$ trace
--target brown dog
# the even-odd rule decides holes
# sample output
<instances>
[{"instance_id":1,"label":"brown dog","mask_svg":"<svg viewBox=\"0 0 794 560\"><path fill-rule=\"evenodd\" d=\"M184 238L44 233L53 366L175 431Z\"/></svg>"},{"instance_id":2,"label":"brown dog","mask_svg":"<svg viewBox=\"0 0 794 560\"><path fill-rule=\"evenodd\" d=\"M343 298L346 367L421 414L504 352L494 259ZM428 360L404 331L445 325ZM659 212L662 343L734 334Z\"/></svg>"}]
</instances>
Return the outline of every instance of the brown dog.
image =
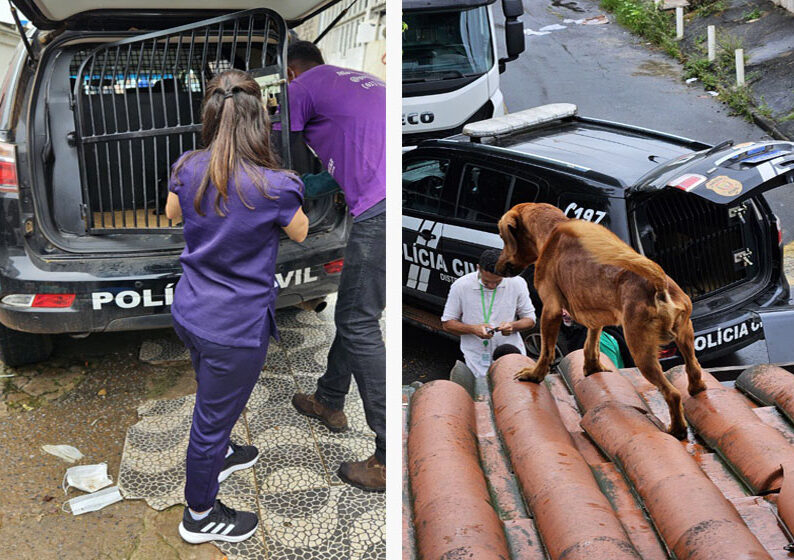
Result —
<instances>
[{"instance_id":1,"label":"brown dog","mask_svg":"<svg viewBox=\"0 0 794 560\"><path fill-rule=\"evenodd\" d=\"M543 303L540 322L541 336L541 353L535 367L518 371L516 379L541 382L549 370L564 308L574 320L589 328L584 348L585 359L584 372L586 376L606 369L599 361L599 343L602 327L621 324L632 358L643 376L661 391L670 409L671 424L670 433L677 437L686 437L686 427L679 392L665 377L658 359L659 346L674 341L685 361L689 393L694 395L706 388L701 378L701 368L694 353L694 332L690 317L692 306L690 299L659 265L637 253L605 227L585 221L567 218L560 209L548 204L525 203L514 206L499 220L499 231L505 245L495 271L502 276L515 276L535 262L534 284Z\"/></svg>"}]
</instances>

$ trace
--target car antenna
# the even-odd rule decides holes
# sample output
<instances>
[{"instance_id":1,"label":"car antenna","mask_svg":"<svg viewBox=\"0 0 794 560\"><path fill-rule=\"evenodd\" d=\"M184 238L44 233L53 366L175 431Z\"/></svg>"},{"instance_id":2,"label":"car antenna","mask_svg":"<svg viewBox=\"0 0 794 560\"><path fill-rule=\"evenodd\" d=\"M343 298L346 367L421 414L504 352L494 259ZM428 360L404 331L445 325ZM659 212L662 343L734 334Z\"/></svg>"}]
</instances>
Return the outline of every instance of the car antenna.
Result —
<instances>
[{"instance_id":1,"label":"car antenna","mask_svg":"<svg viewBox=\"0 0 794 560\"><path fill-rule=\"evenodd\" d=\"M23 43L29 56L29 58L32 62L36 62L37 60L33 52L32 46L29 42L24 29L22 25L16 9L14 5L11 0L9 0L9 4L11 13L14 20Z\"/></svg>"}]
</instances>

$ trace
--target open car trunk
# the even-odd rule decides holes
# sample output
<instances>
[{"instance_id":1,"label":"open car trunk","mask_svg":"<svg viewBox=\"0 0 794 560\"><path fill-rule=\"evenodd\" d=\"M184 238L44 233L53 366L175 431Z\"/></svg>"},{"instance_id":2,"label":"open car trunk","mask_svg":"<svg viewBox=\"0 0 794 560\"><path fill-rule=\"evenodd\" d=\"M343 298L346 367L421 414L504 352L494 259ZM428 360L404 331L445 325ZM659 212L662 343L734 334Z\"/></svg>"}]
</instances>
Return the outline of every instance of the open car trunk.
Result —
<instances>
[{"instance_id":1,"label":"open car trunk","mask_svg":"<svg viewBox=\"0 0 794 560\"><path fill-rule=\"evenodd\" d=\"M161 0L59 0L12 0L13 4L39 29L53 29L61 27L69 29L92 30L127 29L134 26L140 29L161 29L184 23L201 20L227 13L257 8L268 8L278 12L291 28L336 4L338 0L172 0L165 5Z\"/></svg>"},{"instance_id":2,"label":"open car trunk","mask_svg":"<svg viewBox=\"0 0 794 560\"><path fill-rule=\"evenodd\" d=\"M784 142L718 147L686 155L655 169L630 190L638 248L667 272L694 301L694 316L733 307L753 297L767 286L772 277L772 268L780 265L773 252L778 251L775 218L761 193L773 188L791 185L794 180L794 144Z\"/></svg>"},{"instance_id":3,"label":"open car trunk","mask_svg":"<svg viewBox=\"0 0 794 560\"><path fill-rule=\"evenodd\" d=\"M277 106L286 107L286 26L278 15L268 10L254 10L103 45L87 53L78 52L69 64L73 70L73 103L76 121L75 141L79 159L83 192L84 215L89 233L176 227L163 214L171 165L183 152L200 146L201 101L208 81L225 70L239 68L252 73L261 80L271 120L288 120L287 110L275 115ZM289 134L284 132L277 146L284 166L291 169Z\"/></svg>"},{"instance_id":4,"label":"open car trunk","mask_svg":"<svg viewBox=\"0 0 794 560\"><path fill-rule=\"evenodd\" d=\"M130 250L174 248L181 244L181 224L169 222L164 213L171 167L183 152L201 147L201 105L206 85L217 73L233 68L249 71L260 83L271 120L284 124L282 132L275 132L272 140L284 166L302 173L318 171L319 163L304 145L300 134L290 133L286 81L286 56L287 26L279 14L267 9L254 9L157 32L128 37L68 33L50 46L41 86L33 102L34 125L38 131L30 152L43 154L36 164L42 172L42 180L35 182L37 200L51 216L55 231L75 250ZM333 196L306 202L305 209L311 221L311 233L330 229L339 218Z\"/></svg>"}]
</instances>

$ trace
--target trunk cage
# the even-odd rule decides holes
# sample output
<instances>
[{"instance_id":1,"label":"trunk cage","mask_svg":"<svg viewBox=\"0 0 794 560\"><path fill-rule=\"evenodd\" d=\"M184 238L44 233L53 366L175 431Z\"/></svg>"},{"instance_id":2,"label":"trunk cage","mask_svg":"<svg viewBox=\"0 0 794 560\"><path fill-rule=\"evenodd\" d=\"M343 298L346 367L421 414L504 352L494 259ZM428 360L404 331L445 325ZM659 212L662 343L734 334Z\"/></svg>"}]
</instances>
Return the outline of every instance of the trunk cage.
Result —
<instances>
[{"instance_id":1,"label":"trunk cage","mask_svg":"<svg viewBox=\"0 0 794 560\"><path fill-rule=\"evenodd\" d=\"M291 168L286 65L287 27L282 17L270 9L252 9L180 27L121 40L92 50L80 64L74 85L72 102L76 123L75 139L80 165L84 216L89 234L172 232L181 228L165 217L164 211L171 166L184 151L200 147L201 105L207 82L217 73L234 68L250 72L260 84L272 122L285 123L274 147L280 152L282 167Z\"/></svg>"}]
</instances>

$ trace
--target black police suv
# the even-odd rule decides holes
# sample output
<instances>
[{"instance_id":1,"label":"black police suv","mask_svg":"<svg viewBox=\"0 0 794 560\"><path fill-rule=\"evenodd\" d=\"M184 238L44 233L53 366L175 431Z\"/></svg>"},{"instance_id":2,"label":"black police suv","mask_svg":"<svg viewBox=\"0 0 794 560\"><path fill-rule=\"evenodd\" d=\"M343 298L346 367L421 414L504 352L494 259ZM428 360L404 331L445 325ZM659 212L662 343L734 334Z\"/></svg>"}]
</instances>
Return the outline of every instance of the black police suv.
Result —
<instances>
[{"instance_id":1,"label":"black police suv","mask_svg":"<svg viewBox=\"0 0 794 560\"><path fill-rule=\"evenodd\" d=\"M711 145L650 130L577 116L576 106L562 102L467 125L462 134L443 139L426 141L403 155L403 276L404 318L410 322L438 328L438 318L453 280L473 270L481 251L489 247L503 247L495 224L506 210L521 202L545 202L558 206L567 216L603 224L640 253L659 263L692 299L697 356L709 359L741 348L765 336L761 317L788 304L789 287L782 269L782 234L780 224L761 192L794 182L794 144L781 142ZM570 350L573 339L584 340L574 326L563 328L558 342L563 352ZM665 367L680 361L674 345L660 352ZM618 338L626 364L632 363L619 329L606 329ZM536 309L542 305L531 284L532 267L525 273ZM535 336L527 346L533 351Z\"/></svg>"},{"instance_id":2,"label":"black police suv","mask_svg":"<svg viewBox=\"0 0 794 560\"><path fill-rule=\"evenodd\" d=\"M288 30L330 3L313 1L278 3L281 14L265 8L229 13L234 6L224 2L203 2L197 11L195 3L176 1L157 9L141 9L137 2L56 2L49 0L13 0L36 29L26 33L7 72L0 95L0 352L6 365L21 365L46 358L51 350L50 333L78 334L168 327L174 287L181 273L178 258L184 243L180 224L167 220L164 210L171 165L183 151L200 147L200 107L205 85L216 73L233 67L249 71L260 82L273 118L289 131L285 65ZM303 245L283 237L277 265L278 307L312 302L336 290L350 221L343 199L337 194L307 201L304 208L310 219L310 233ZM285 166L301 172L316 171L316 163L296 134L273 135Z\"/></svg>"}]
</instances>

